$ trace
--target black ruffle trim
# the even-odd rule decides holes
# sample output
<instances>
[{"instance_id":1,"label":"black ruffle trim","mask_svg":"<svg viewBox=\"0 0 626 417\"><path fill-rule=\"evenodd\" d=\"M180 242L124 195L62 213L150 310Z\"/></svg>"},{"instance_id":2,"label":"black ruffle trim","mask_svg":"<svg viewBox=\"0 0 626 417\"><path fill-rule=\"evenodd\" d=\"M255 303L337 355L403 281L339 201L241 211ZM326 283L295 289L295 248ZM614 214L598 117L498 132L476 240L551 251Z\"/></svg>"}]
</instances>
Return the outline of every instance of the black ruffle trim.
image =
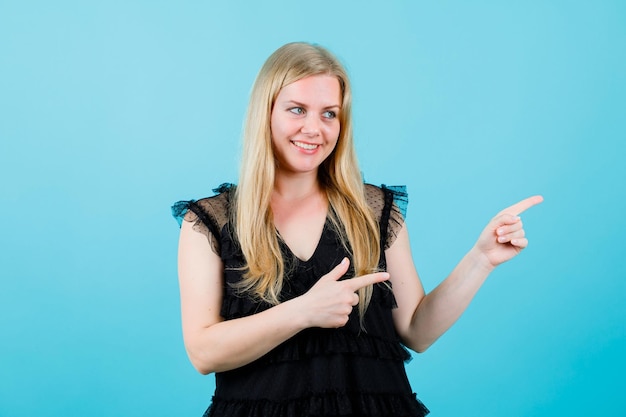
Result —
<instances>
[{"instance_id":1,"label":"black ruffle trim","mask_svg":"<svg viewBox=\"0 0 626 417\"><path fill-rule=\"evenodd\" d=\"M180 228L182 224L185 214L188 212L190 204L195 202L195 200L190 200L188 201L179 201L171 206L171 214L176 220Z\"/></svg>"},{"instance_id":2,"label":"black ruffle trim","mask_svg":"<svg viewBox=\"0 0 626 417\"><path fill-rule=\"evenodd\" d=\"M390 247L395 240L399 231L403 225L406 214L408 203L408 194L405 186L387 186L383 184L381 188L384 194L384 207L380 218L381 249L383 252Z\"/></svg>"},{"instance_id":3,"label":"black ruffle trim","mask_svg":"<svg viewBox=\"0 0 626 417\"><path fill-rule=\"evenodd\" d=\"M181 227L184 218L188 211L190 210L200 218L207 227L214 226L213 229L218 229L215 224L215 220L206 215L202 209L197 204L197 200L185 200L174 203L171 207L171 213ZM234 190L236 186L230 183L224 183L212 190L216 195ZM219 230L210 230L217 236L219 236Z\"/></svg>"},{"instance_id":4,"label":"black ruffle trim","mask_svg":"<svg viewBox=\"0 0 626 417\"><path fill-rule=\"evenodd\" d=\"M222 183L222 184L212 190L215 194L219 194L233 190L233 191L236 189L236 185L231 183Z\"/></svg>"},{"instance_id":5,"label":"black ruffle trim","mask_svg":"<svg viewBox=\"0 0 626 417\"><path fill-rule=\"evenodd\" d=\"M336 354L342 354L359 357L375 358L381 360L401 361L408 363L412 358L410 352L398 341L370 335L366 333L355 334L343 329L326 329L315 328L305 330L258 360L259 364L274 363L292 361L300 361L312 357Z\"/></svg>"},{"instance_id":6,"label":"black ruffle trim","mask_svg":"<svg viewBox=\"0 0 626 417\"><path fill-rule=\"evenodd\" d=\"M406 218L408 203L408 196L407 187L403 185L392 186L388 186L384 184L380 186L385 191L389 192L392 197L393 201L403 218Z\"/></svg>"},{"instance_id":7,"label":"black ruffle trim","mask_svg":"<svg viewBox=\"0 0 626 417\"><path fill-rule=\"evenodd\" d=\"M342 393L330 392L328 393L315 394L304 398L287 400L278 402L266 400L229 400L213 397L212 403L205 413L204 417L218 416L223 417L306 417L310 416L345 417L353 416L388 417L424 417L430 412L417 398L415 394L363 393Z\"/></svg>"}]
</instances>

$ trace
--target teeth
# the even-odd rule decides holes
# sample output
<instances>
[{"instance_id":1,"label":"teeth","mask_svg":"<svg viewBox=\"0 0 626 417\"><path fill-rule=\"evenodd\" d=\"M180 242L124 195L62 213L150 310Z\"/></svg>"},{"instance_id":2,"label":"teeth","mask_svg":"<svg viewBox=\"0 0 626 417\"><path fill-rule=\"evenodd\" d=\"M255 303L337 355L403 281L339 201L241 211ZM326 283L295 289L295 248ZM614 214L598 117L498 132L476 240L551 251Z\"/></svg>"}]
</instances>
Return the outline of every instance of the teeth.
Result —
<instances>
[{"instance_id":1,"label":"teeth","mask_svg":"<svg viewBox=\"0 0 626 417\"><path fill-rule=\"evenodd\" d=\"M297 146L306 150L312 150L317 148L319 146L317 145L311 144L307 144L300 142L295 142L294 140L293 144Z\"/></svg>"}]
</instances>

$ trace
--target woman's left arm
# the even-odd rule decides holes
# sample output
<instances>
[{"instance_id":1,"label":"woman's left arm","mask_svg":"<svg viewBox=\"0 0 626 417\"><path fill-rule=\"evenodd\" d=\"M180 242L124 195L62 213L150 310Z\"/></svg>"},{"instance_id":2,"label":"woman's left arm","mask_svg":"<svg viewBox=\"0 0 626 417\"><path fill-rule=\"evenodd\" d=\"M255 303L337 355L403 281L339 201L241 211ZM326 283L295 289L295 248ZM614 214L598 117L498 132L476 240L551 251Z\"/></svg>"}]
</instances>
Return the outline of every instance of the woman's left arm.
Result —
<instances>
[{"instance_id":1,"label":"woman's left arm","mask_svg":"<svg viewBox=\"0 0 626 417\"><path fill-rule=\"evenodd\" d=\"M387 266L398 308L393 310L394 324L405 345L418 352L423 352L451 327L465 310L491 271L498 265L516 256L528 244L519 214L544 200L541 196L533 196L505 209L492 219L483 231L475 245L463 258L447 278L426 296L413 262L406 225L401 230L392 246L386 250Z\"/></svg>"}]
</instances>

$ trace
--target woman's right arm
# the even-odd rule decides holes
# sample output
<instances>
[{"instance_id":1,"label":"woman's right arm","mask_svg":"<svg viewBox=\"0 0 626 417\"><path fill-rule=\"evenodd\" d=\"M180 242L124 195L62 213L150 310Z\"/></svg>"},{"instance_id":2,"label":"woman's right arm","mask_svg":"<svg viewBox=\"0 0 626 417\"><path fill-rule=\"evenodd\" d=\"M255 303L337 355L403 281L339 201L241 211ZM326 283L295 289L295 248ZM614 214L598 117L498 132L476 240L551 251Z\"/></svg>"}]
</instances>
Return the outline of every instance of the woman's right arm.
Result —
<instances>
[{"instance_id":1,"label":"woman's right arm","mask_svg":"<svg viewBox=\"0 0 626 417\"><path fill-rule=\"evenodd\" d=\"M243 366L259 358L300 331L309 327L341 327L345 324L352 309L359 301L355 291L364 286L389 279L387 273L379 273L338 281L348 269L349 262L345 260L324 276L304 295L279 304L260 313L237 319L224 321L220 314L223 292L223 265L219 256L214 253L206 236L194 230L191 222L183 221L179 244L179 278L183 335L186 349L192 364L202 374L225 371Z\"/></svg>"},{"instance_id":2,"label":"woman's right arm","mask_svg":"<svg viewBox=\"0 0 626 417\"><path fill-rule=\"evenodd\" d=\"M198 371L203 374L228 370L242 366L260 357L302 329L302 323L296 320L291 304L285 303L255 315L235 320L224 321L220 314L223 293L223 264L218 255L214 253L206 236L194 230L192 223L184 221L181 227L178 258L178 265L183 336L186 349L191 362Z\"/></svg>"}]
</instances>

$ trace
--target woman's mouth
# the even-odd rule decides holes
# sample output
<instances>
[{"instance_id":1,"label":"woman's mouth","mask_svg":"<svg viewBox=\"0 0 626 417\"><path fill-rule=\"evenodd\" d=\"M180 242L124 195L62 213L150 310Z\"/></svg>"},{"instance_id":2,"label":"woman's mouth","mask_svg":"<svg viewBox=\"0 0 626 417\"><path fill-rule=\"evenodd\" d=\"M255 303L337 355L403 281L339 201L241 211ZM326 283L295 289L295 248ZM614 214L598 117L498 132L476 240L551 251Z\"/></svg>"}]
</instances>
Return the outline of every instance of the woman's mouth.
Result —
<instances>
[{"instance_id":1,"label":"woman's mouth","mask_svg":"<svg viewBox=\"0 0 626 417\"><path fill-rule=\"evenodd\" d=\"M296 141L292 141L292 143L296 146L305 150L314 150L320 146L315 144L310 144Z\"/></svg>"}]
</instances>

